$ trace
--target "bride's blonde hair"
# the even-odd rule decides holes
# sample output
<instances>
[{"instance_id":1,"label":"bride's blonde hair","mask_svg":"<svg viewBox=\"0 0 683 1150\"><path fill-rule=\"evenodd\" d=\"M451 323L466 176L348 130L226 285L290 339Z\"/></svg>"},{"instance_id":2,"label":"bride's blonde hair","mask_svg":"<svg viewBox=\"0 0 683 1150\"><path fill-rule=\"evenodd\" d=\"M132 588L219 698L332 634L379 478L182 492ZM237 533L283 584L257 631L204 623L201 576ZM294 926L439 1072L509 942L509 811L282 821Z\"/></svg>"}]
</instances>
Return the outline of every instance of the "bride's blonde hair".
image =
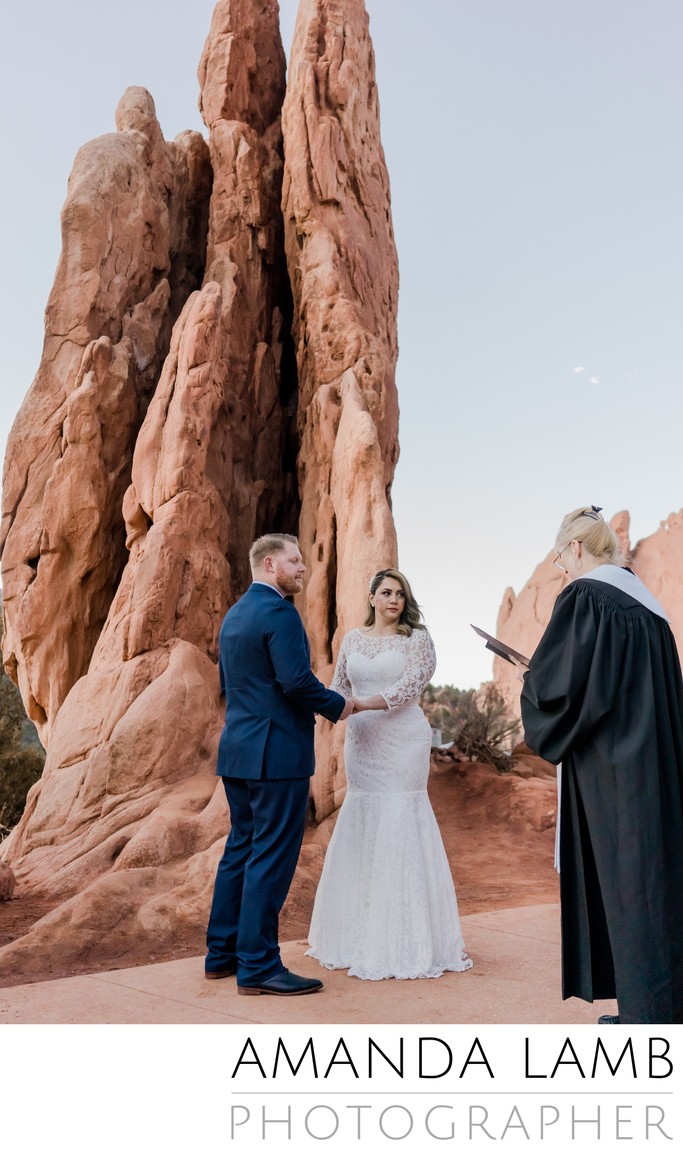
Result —
<instances>
[{"instance_id":1,"label":"bride's blonde hair","mask_svg":"<svg viewBox=\"0 0 683 1150\"><path fill-rule=\"evenodd\" d=\"M427 629L422 619L422 612L413 594L407 579L399 570L390 568L378 571L372 578L369 585L369 593L374 596L385 578L393 578L401 584L405 598L404 606L396 629L399 634L410 636L414 629ZM368 603L368 610L364 624L367 627L372 627L375 622L375 609L373 603Z\"/></svg>"}]
</instances>

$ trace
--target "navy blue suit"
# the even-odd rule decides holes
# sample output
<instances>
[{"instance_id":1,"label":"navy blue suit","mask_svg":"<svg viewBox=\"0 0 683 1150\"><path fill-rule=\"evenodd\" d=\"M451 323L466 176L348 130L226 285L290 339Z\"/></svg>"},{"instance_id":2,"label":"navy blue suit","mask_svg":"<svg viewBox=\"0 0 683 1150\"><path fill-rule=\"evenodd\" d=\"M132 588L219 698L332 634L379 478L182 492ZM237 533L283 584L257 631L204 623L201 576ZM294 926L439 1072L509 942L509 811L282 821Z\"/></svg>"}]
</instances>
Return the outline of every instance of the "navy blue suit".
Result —
<instances>
[{"instance_id":1,"label":"navy blue suit","mask_svg":"<svg viewBox=\"0 0 683 1150\"><path fill-rule=\"evenodd\" d=\"M326 688L311 672L309 642L296 607L271 586L254 582L242 598L227 612L219 635L219 666L222 691L226 698L226 718L218 749L217 773L223 778L231 816L231 830L218 869L207 936L207 972L236 967L239 985L257 985L282 972L277 933L278 918L296 867L304 832L311 774L314 770L314 713L318 713L336 723L346 704L343 696Z\"/></svg>"}]
</instances>

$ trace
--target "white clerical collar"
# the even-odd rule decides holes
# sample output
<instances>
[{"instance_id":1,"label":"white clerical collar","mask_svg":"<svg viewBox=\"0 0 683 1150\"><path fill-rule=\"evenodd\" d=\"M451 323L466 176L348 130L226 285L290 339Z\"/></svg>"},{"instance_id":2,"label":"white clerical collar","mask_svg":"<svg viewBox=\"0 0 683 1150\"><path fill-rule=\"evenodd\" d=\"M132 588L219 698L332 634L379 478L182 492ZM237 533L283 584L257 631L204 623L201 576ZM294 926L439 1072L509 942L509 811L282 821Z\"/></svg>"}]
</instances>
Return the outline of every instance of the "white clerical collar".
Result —
<instances>
[{"instance_id":1,"label":"white clerical collar","mask_svg":"<svg viewBox=\"0 0 683 1150\"><path fill-rule=\"evenodd\" d=\"M256 585L263 586L267 587L276 592L281 598L285 598L284 594L273 584L258 580L253 580L251 585Z\"/></svg>"},{"instance_id":2,"label":"white clerical collar","mask_svg":"<svg viewBox=\"0 0 683 1150\"><path fill-rule=\"evenodd\" d=\"M577 578L599 581L607 583L617 588L666 621L670 622L660 603L642 582L638 576L630 570L610 564L604 564Z\"/></svg>"}]
</instances>

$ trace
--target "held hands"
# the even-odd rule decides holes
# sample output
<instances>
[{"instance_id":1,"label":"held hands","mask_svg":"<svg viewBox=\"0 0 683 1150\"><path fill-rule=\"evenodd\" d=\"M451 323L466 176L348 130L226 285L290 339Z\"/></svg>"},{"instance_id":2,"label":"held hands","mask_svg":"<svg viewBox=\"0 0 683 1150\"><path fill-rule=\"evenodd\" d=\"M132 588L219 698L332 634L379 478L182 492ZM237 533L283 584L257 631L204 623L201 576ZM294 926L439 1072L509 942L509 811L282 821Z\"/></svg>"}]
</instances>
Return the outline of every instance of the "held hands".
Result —
<instances>
[{"instance_id":1,"label":"held hands","mask_svg":"<svg viewBox=\"0 0 683 1150\"><path fill-rule=\"evenodd\" d=\"M354 698L353 700L355 712L374 710L388 710L388 706L385 699L382 695L376 695L362 699Z\"/></svg>"},{"instance_id":2,"label":"held hands","mask_svg":"<svg viewBox=\"0 0 683 1150\"><path fill-rule=\"evenodd\" d=\"M528 671L529 667L510 655L510 661L515 665L517 677L522 684L523 684L525 675Z\"/></svg>"},{"instance_id":3,"label":"held hands","mask_svg":"<svg viewBox=\"0 0 683 1150\"><path fill-rule=\"evenodd\" d=\"M343 721L353 714L365 711L376 710L389 710L386 701L381 695L377 695L362 699L353 697L346 700L345 706L338 720Z\"/></svg>"}]
</instances>

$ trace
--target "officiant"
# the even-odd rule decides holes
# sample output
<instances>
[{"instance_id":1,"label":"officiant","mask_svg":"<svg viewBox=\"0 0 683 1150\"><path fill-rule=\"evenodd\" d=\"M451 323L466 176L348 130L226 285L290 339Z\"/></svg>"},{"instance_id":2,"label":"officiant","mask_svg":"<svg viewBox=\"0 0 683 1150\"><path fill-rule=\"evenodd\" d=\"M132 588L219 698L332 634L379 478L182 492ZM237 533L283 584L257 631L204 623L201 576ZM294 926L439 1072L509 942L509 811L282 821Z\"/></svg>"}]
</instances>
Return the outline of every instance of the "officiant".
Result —
<instances>
[{"instance_id":1,"label":"officiant","mask_svg":"<svg viewBox=\"0 0 683 1150\"><path fill-rule=\"evenodd\" d=\"M601 1016L600 1023L683 1023L683 684L675 641L664 609L624 561L617 537L596 506L577 509L564 517L556 539L556 563L571 579L557 599L550 621L524 676L521 705L526 743L542 758L562 765L560 856L563 998L617 999L619 1014Z\"/></svg>"}]
</instances>

